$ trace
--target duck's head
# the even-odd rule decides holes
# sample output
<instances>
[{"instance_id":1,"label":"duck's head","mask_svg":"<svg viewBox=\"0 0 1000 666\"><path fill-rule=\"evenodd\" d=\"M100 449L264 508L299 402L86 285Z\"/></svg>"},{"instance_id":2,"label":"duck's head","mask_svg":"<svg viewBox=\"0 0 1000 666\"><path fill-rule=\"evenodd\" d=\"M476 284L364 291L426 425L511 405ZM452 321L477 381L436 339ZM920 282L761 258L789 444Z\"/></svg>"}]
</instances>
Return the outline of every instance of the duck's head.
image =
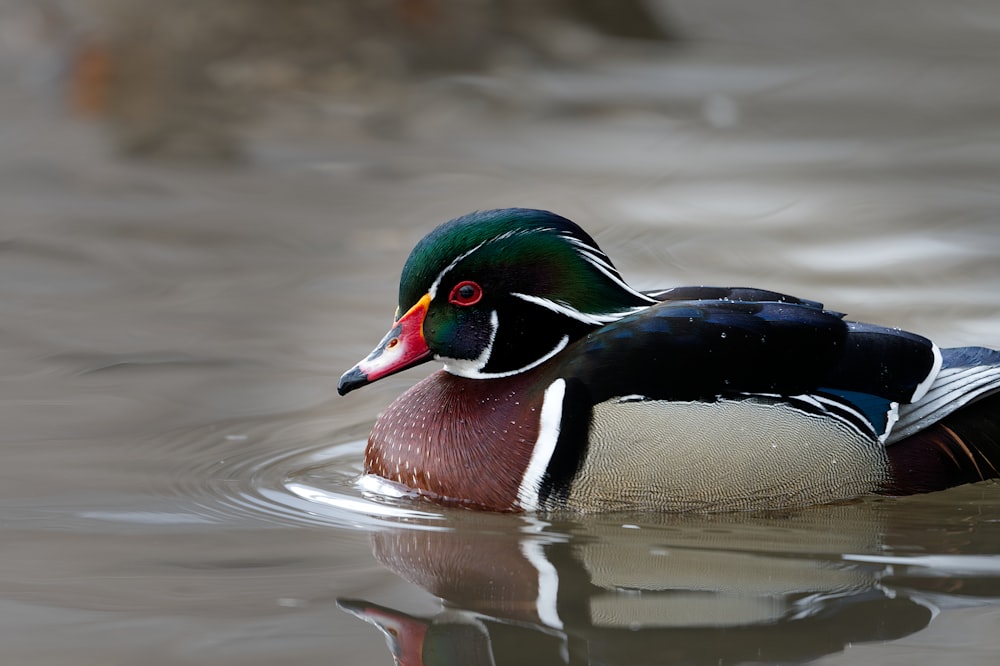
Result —
<instances>
[{"instance_id":1,"label":"duck's head","mask_svg":"<svg viewBox=\"0 0 1000 666\"><path fill-rule=\"evenodd\" d=\"M527 209L501 209L471 213L439 226L419 242L408 257L400 279L399 302L393 326L373 351L340 379L338 390L341 394L433 358L443 362L445 371L462 377L484 379L515 375L545 362L588 331L651 304L652 300L628 286L610 261L586 232L569 220L546 211Z\"/></svg>"}]
</instances>

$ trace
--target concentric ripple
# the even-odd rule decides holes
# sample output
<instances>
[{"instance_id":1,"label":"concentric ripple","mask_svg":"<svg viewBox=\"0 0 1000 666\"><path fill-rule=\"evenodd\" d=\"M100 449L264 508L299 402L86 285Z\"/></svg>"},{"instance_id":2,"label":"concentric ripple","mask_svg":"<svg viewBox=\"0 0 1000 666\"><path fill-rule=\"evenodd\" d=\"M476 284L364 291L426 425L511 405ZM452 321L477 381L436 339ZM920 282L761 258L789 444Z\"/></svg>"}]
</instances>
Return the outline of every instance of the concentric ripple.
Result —
<instances>
[{"instance_id":1,"label":"concentric ripple","mask_svg":"<svg viewBox=\"0 0 1000 666\"><path fill-rule=\"evenodd\" d=\"M404 524L415 529L441 529L443 514L408 507L405 499L367 492L359 485L365 441L357 437L371 426L356 426L333 431L325 430L325 422L305 420L217 426L179 434L170 442L159 442L155 448L176 463L167 480L169 494L207 522L233 524L262 521L279 525L328 525L351 529L370 530L383 526Z\"/></svg>"}]
</instances>

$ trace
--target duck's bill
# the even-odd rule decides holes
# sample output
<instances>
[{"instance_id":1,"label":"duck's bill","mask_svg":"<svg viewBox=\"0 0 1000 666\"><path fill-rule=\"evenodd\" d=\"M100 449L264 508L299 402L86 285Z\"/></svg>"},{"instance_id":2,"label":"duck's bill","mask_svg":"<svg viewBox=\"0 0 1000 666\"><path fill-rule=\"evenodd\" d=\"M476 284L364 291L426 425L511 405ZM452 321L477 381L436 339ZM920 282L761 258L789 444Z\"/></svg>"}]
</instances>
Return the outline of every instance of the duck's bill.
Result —
<instances>
[{"instance_id":1,"label":"duck's bill","mask_svg":"<svg viewBox=\"0 0 1000 666\"><path fill-rule=\"evenodd\" d=\"M430 360L432 354L427 345L423 333L423 324L430 301L430 296L426 295L394 323L393 327L371 353L363 360L342 376L338 385L338 393L342 395L385 377Z\"/></svg>"}]
</instances>

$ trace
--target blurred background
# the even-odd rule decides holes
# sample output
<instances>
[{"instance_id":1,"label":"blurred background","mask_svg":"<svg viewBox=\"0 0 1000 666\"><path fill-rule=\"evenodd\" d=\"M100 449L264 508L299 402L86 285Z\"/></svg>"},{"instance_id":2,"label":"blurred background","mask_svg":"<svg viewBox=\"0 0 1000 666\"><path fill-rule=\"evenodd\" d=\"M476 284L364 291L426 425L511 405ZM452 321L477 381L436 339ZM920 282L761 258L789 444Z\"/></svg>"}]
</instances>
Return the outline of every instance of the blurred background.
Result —
<instances>
[{"instance_id":1,"label":"blurred background","mask_svg":"<svg viewBox=\"0 0 1000 666\"><path fill-rule=\"evenodd\" d=\"M636 287L652 288L683 284L753 285L816 299L855 318L915 330L948 346L1000 343L1000 6L989 0L820 3L783 0L174 0L0 0L0 456L0 655L6 663L261 663L344 650L340 663L389 663L379 634L335 608L336 596L365 596L415 611L436 608L433 596L395 578L373 559L366 529L337 530L356 519L341 511L319 527L301 519L315 508L293 503L283 483L321 447L363 439L380 408L428 370L406 372L340 400L333 395L338 376L371 350L392 318L399 270L411 246L436 224L474 209L524 205L554 210L588 229ZM933 644L989 654L997 641L977 605L979 625L945 613ZM866 663L887 663L916 649L904 639L865 653ZM356 473L360 449L341 468Z\"/></svg>"}]
</instances>

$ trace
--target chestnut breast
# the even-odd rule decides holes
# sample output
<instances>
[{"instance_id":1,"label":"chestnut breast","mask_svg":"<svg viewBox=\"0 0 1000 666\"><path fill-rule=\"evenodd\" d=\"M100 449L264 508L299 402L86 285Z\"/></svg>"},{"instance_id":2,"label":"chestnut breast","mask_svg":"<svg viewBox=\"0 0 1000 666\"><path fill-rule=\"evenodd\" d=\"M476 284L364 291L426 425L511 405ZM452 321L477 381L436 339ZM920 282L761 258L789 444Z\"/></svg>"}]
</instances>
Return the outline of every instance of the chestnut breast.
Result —
<instances>
[{"instance_id":1,"label":"chestnut breast","mask_svg":"<svg viewBox=\"0 0 1000 666\"><path fill-rule=\"evenodd\" d=\"M528 465L539 431L541 393L537 387L539 380L537 370L499 379L470 379L454 376L442 370L434 373L401 395L380 415L370 435L365 454L365 471L414 489L437 502L496 511L517 511L518 489Z\"/></svg>"}]
</instances>

